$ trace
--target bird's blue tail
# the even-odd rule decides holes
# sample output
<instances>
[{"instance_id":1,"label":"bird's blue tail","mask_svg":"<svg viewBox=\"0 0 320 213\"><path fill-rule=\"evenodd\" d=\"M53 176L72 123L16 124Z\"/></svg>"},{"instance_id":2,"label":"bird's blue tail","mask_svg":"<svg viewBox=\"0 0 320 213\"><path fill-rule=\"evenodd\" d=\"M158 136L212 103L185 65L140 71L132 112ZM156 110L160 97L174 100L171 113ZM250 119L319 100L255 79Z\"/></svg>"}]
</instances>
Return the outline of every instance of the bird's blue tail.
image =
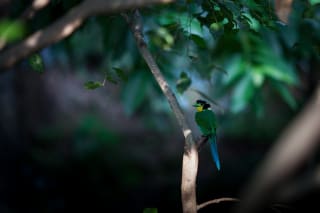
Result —
<instances>
[{"instance_id":1,"label":"bird's blue tail","mask_svg":"<svg viewBox=\"0 0 320 213\"><path fill-rule=\"evenodd\" d=\"M214 136L212 136L209 138L210 140L211 153L216 166L219 172L220 168L220 162L218 153L217 144L216 137Z\"/></svg>"}]
</instances>

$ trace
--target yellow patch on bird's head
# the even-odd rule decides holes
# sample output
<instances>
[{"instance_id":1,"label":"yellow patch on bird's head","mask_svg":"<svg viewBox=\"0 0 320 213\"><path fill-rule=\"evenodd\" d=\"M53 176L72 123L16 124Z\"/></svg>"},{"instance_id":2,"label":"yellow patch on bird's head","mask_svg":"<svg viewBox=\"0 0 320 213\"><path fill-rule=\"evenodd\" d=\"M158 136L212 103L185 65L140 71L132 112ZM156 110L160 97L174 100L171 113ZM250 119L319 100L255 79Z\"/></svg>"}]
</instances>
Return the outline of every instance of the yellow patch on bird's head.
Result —
<instances>
[{"instance_id":1,"label":"yellow patch on bird's head","mask_svg":"<svg viewBox=\"0 0 320 213\"><path fill-rule=\"evenodd\" d=\"M204 111L203 110L203 104L199 103L197 103L193 105L196 109L198 112Z\"/></svg>"},{"instance_id":2,"label":"yellow patch on bird's head","mask_svg":"<svg viewBox=\"0 0 320 213\"><path fill-rule=\"evenodd\" d=\"M196 110L199 112L203 111L203 106L201 105L199 106L198 107L197 105Z\"/></svg>"},{"instance_id":3,"label":"yellow patch on bird's head","mask_svg":"<svg viewBox=\"0 0 320 213\"><path fill-rule=\"evenodd\" d=\"M202 112L204 110L211 110L210 108L210 104L205 101L201 100L197 100L195 104L193 106L197 108L195 109L199 112Z\"/></svg>"}]
</instances>

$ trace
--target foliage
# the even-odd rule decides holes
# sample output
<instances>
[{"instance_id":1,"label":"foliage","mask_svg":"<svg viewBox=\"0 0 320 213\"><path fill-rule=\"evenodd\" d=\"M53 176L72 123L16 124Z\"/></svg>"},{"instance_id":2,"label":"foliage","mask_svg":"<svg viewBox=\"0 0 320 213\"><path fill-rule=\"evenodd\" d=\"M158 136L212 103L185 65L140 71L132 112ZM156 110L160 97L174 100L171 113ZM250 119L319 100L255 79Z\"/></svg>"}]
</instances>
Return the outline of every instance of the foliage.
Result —
<instances>
[{"instance_id":1,"label":"foliage","mask_svg":"<svg viewBox=\"0 0 320 213\"><path fill-rule=\"evenodd\" d=\"M191 80L185 72L181 72L180 77L176 83L176 85L178 92L182 94L191 84L192 82Z\"/></svg>"},{"instance_id":2,"label":"foliage","mask_svg":"<svg viewBox=\"0 0 320 213\"><path fill-rule=\"evenodd\" d=\"M7 19L2 19L4 20L0 20L0 45L1 47L2 43L8 43L16 41L22 39L25 34L25 26L23 22L18 20L16 21L11 20Z\"/></svg>"},{"instance_id":3,"label":"foliage","mask_svg":"<svg viewBox=\"0 0 320 213\"><path fill-rule=\"evenodd\" d=\"M28 58L28 62L30 66L32 69L33 70L39 73L43 73L45 69L44 62L40 54L34 54L32 55Z\"/></svg>"},{"instance_id":4,"label":"foliage","mask_svg":"<svg viewBox=\"0 0 320 213\"><path fill-rule=\"evenodd\" d=\"M104 85L105 84L100 82L94 81L89 81L85 83L84 86L86 89L96 89L100 87L103 87Z\"/></svg>"},{"instance_id":5,"label":"foliage","mask_svg":"<svg viewBox=\"0 0 320 213\"><path fill-rule=\"evenodd\" d=\"M319 1L294 1L288 24L282 23L275 14L273 2L264 0L248 1L241 0L231 1L212 0L204 1L189 0L178 2L169 6L160 6L148 8L142 11L144 20L144 28L146 39L150 48L166 78L176 89L180 96L185 97L186 91L190 90L199 91L216 103L226 99L225 112L241 113L247 110L252 110L259 115L263 115L264 110L273 100L269 98L270 91L275 91L276 100L282 100L291 110L296 110L302 101L297 94L301 87L301 73L296 66L302 61L319 60L320 44ZM120 85L121 91L121 97L125 111L129 115L139 112L144 105L152 108L148 112L157 110L151 102L156 98L161 97L160 92L151 75L145 74L147 67L139 54L135 43L125 22L121 16L116 15L108 18L104 17L90 17L81 28L67 39L52 47L53 55L53 60L58 60L62 53L66 55L70 63L81 70L100 72L104 82ZM52 1L49 7L37 14L36 19L43 21L25 25L18 22L3 20L0 26L12 25L12 34L0 37L9 41L19 39L23 36L22 29L26 27L36 29L57 19L59 15L49 16L55 10L67 11L79 2L75 0L68 3L61 1ZM99 81L89 81L84 85L88 89L95 89L105 85ZM29 63L35 71L43 71L41 63ZM21 5L13 12L13 16L23 9Z\"/></svg>"}]
</instances>

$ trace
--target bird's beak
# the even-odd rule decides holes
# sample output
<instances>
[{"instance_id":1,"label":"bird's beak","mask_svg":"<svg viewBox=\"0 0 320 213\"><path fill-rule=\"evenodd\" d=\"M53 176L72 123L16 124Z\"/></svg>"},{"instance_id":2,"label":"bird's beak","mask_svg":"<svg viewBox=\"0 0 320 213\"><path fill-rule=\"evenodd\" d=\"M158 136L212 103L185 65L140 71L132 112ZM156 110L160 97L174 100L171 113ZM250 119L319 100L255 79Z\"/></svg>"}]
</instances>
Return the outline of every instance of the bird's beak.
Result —
<instances>
[{"instance_id":1,"label":"bird's beak","mask_svg":"<svg viewBox=\"0 0 320 213\"><path fill-rule=\"evenodd\" d=\"M192 105L194 107L200 107L201 105L197 103Z\"/></svg>"}]
</instances>

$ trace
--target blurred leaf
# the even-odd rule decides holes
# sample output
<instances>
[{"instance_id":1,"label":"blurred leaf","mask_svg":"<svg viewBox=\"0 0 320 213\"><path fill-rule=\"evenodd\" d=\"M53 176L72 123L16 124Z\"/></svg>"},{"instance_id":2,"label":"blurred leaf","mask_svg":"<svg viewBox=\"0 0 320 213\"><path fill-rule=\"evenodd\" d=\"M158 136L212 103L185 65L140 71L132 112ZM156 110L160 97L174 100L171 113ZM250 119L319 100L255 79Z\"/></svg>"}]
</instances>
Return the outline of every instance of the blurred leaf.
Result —
<instances>
[{"instance_id":1,"label":"blurred leaf","mask_svg":"<svg viewBox=\"0 0 320 213\"><path fill-rule=\"evenodd\" d=\"M148 78L148 75L144 72L137 72L137 73L129 78L123 89L122 94L122 100L125 112L127 115L131 115L142 105L144 100L145 100L147 90L150 84L150 82Z\"/></svg>"},{"instance_id":2,"label":"blurred leaf","mask_svg":"<svg viewBox=\"0 0 320 213\"><path fill-rule=\"evenodd\" d=\"M44 71L44 63L42 58L40 54L35 54L31 55L28 59L28 62L32 69L37 72L39 73L43 73Z\"/></svg>"},{"instance_id":3,"label":"blurred leaf","mask_svg":"<svg viewBox=\"0 0 320 213\"><path fill-rule=\"evenodd\" d=\"M158 209L156 208L145 208L143 211L143 213L158 213Z\"/></svg>"},{"instance_id":4,"label":"blurred leaf","mask_svg":"<svg viewBox=\"0 0 320 213\"><path fill-rule=\"evenodd\" d=\"M191 34L190 37L197 46L203 49L206 48L206 41L200 36L195 34Z\"/></svg>"},{"instance_id":5,"label":"blurred leaf","mask_svg":"<svg viewBox=\"0 0 320 213\"><path fill-rule=\"evenodd\" d=\"M197 59L199 58L198 55L190 53L189 53L188 57L193 61L199 60Z\"/></svg>"},{"instance_id":6,"label":"blurred leaf","mask_svg":"<svg viewBox=\"0 0 320 213\"><path fill-rule=\"evenodd\" d=\"M0 20L0 42L10 42L18 40L22 38L25 34L25 26L23 22L22 21L14 20L16 21L11 20L3 19L5 20Z\"/></svg>"},{"instance_id":7,"label":"blurred leaf","mask_svg":"<svg viewBox=\"0 0 320 213\"><path fill-rule=\"evenodd\" d=\"M281 95L284 100L292 109L296 109L297 107L297 103L294 97L286 86L280 83L273 81L273 85L277 92Z\"/></svg>"},{"instance_id":8,"label":"blurred leaf","mask_svg":"<svg viewBox=\"0 0 320 213\"><path fill-rule=\"evenodd\" d=\"M182 29L185 34L185 35L190 36L188 35L193 34L197 35L202 36L202 26L198 19L196 19L192 17L188 14L179 14L181 15L176 14L178 15L177 19L179 20L180 25Z\"/></svg>"},{"instance_id":9,"label":"blurred leaf","mask_svg":"<svg viewBox=\"0 0 320 213\"><path fill-rule=\"evenodd\" d=\"M188 89L192 82L191 80L185 72L181 72L180 77L176 83L176 87L178 91L178 92L182 94L183 93Z\"/></svg>"},{"instance_id":10,"label":"blurred leaf","mask_svg":"<svg viewBox=\"0 0 320 213\"><path fill-rule=\"evenodd\" d=\"M116 72L117 75L122 81L127 82L128 78L128 77L125 72L121 69L116 67L111 68Z\"/></svg>"},{"instance_id":11,"label":"blurred leaf","mask_svg":"<svg viewBox=\"0 0 320 213\"><path fill-rule=\"evenodd\" d=\"M313 5L320 3L320 0L309 0L310 4Z\"/></svg>"},{"instance_id":12,"label":"blurred leaf","mask_svg":"<svg viewBox=\"0 0 320 213\"><path fill-rule=\"evenodd\" d=\"M214 104L221 113L224 113L224 111L223 107L220 106L218 102L214 101L213 99L203 92L199 90L192 88L190 88L190 90L196 93L202 97L207 100L211 103Z\"/></svg>"},{"instance_id":13,"label":"blurred leaf","mask_svg":"<svg viewBox=\"0 0 320 213\"><path fill-rule=\"evenodd\" d=\"M90 89L91 90L96 89L100 87L103 87L104 85L103 83L96 81L89 81L85 83L84 86L86 89Z\"/></svg>"},{"instance_id":14,"label":"blurred leaf","mask_svg":"<svg viewBox=\"0 0 320 213\"><path fill-rule=\"evenodd\" d=\"M224 68L214 64L210 64L212 65L209 65L209 69L217 70L218 71L223 73L224 74L228 75L227 69L226 71Z\"/></svg>"},{"instance_id":15,"label":"blurred leaf","mask_svg":"<svg viewBox=\"0 0 320 213\"><path fill-rule=\"evenodd\" d=\"M295 76L293 72L289 72L286 70L281 70L276 67L265 64L266 65L262 65L261 69L260 67L262 73L269 77L276 80L281 81L288 84L296 84L297 82L296 76Z\"/></svg>"},{"instance_id":16,"label":"blurred leaf","mask_svg":"<svg viewBox=\"0 0 320 213\"><path fill-rule=\"evenodd\" d=\"M228 60L226 65L225 66L225 70L229 71L228 72L228 76L224 76L223 78L223 82L225 86L225 87L229 88L235 85L241 78L245 73L245 67L244 62L240 55L237 54L228 58L230 59Z\"/></svg>"},{"instance_id":17,"label":"blurred leaf","mask_svg":"<svg viewBox=\"0 0 320 213\"><path fill-rule=\"evenodd\" d=\"M259 88L260 87L261 87L263 83L265 78L263 74L254 70L253 71L251 75L254 85Z\"/></svg>"},{"instance_id":18,"label":"blurred leaf","mask_svg":"<svg viewBox=\"0 0 320 213\"><path fill-rule=\"evenodd\" d=\"M150 37L153 44L165 50L170 50L172 47L174 43L174 38L171 34L167 28L163 27L160 27L155 30L152 30L148 31L148 33Z\"/></svg>"},{"instance_id":19,"label":"blurred leaf","mask_svg":"<svg viewBox=\"0 0 320 213\"><path fill-rule=\"evenodd\" d=\"M118 73L113 73L117 71L113 68L112 68L113 70L108 69L104 71L105 76L105 80L106 80L111 83L113 84L117 84L118 83L117 78L115 75Z\"/></svg>"},{"instance_id":20,"label":"blurred leaf","mask_svg":"<svg viewBox=\"0 0 320 213\"><path fill-rule=\"evenodd\" d=\"M255 89L252 79L249 75L245 75L239 82L235 87L234 90L232 97L231 111L235 113L242 111L248 104L251 100L255 91Z\"/></svg>"}]
</instances>

